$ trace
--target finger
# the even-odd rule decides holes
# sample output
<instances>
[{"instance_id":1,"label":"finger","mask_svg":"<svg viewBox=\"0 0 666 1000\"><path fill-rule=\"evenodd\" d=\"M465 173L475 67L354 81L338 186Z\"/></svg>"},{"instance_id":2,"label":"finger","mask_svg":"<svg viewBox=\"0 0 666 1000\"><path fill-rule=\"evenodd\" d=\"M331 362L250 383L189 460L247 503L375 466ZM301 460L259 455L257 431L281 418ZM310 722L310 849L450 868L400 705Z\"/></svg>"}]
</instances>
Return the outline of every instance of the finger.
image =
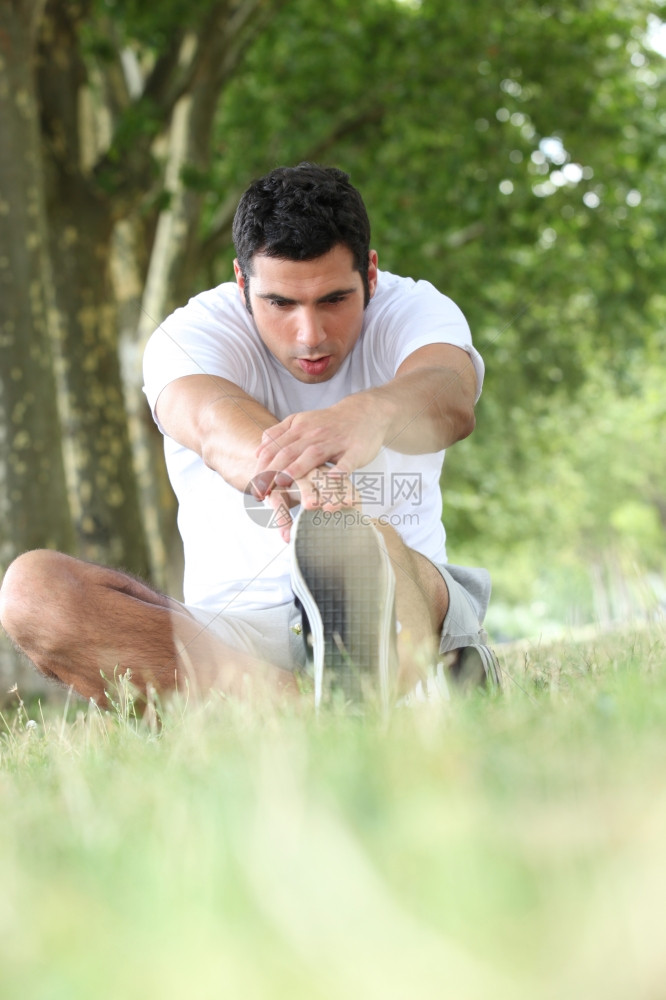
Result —
<instances>
[{"instance_id":1,"label":"finger","mask_svg":"<svg viewBox=\"0 0 666 1000\"><path fill-rule=\"evenodd\" d=\"M308 509L322 508L332 510L347 507L354 506L358 497L349 477L331 474L329 468L321 470L316 470L314 474L298 481L301 492L302 505Z\"/></svg>"},{"instance_id":2,"label":"finger","mask_svg":"<svg viewBox=\"0 0 666 1000\"><path fill-rule=\"evenodd\" d=\"M337 466L331 466L326 469L332 482L337 485L340 494L344 499L344 506L356 506L360 504L360 495L355 484L348 473Z\"/></svg>"},{"instance_id":3,"label":"finger","mask_svg":"<svg viewBox=\"0 0 666 1000\"><path fill-rule=\"evenodd\" d=\"M274 491L266 498L265 503L274 510L274 516L272 520L272 525L278 528L282 537L287 541L293 520L289 511L288 505L281 491ZM288 534L285 539L285 532Z\"/></svg>"},{"instance_id":4,"label":"finger","mask_svg":"<svg viewBox=\"0 0 666 1000\"><path fill-rule=\"evenodd\" d=\"M299 505L302 502L301 497L301 492L297 484L295 482L288 488L280 488L279 493L289 508Z\"/></svg>"},{"instance_id":5,"label":"finger","mask_svg":"<svg viewBox=\"0 0 666 1000\"><path fill-rule=\"evenodd\" d=\"M272 440L274 436L280 436L289 430L297 414L291 414L282 420L264 429L262 436L262 441L265 442Z\"/></svg>"},{"instance_id":6,"label":"finger","mask_svg":"<svg viewBox=\"0 0 666 1000\"><path fill-rule=\"evenodd\" d=\"M273 432L273 428L271 428L271 435L267 437L265 432L261 441L255 452L255 456L269 455L277 453L282 446L281 441L283 435Z\"/></svg>"},{"instance_id":7,"label":"finger","mask_svg":"<svg viewBox=\"0 0 666 1000\"><path fill-rule=\"evenodd\" d=\"M265 470L255 475L250 481L248 485L248 491L259 500L264 500L272 490L275 484L276 473L271 470Z\"/></svg>"},{"instance_id":8,"label":"finger","mask_svg":"<svg viewBox=\"0 0 666 1000\"><path fill-rule=\"evenodd\" d=\"M278 467L282 468L284 472L296 479L300 479L313 473L319 468L335 461L339 454L339 445L332 443L321 442L309 446L299 455L286 464L282 464L281 455L276 456L275 462Z\"/></svg>"},{"instance_id":9,"label":"finger","mask_svg":"<svg viewBox=\"0 0 666 1000\"><path fill-rule=\"evenodd\" d=\"M308 476L297 481L300 491L301 503L304 508L311 509L321 507L321 501L322 491L317 481L312 482Z\"/></svg>"},{"instance_id":10,"label":"finger","mask_svg":"<svg viewBox=\"0 0 666 1000\"><path fill-rule=\"evenodd\" d=\"M302 444L295 443L288 446L284 446L267 448L262 448L257 454L257 462L258 466L264 469L273 469L286 472L291 475L290 466L302 459L304 452L304 448Z\"/></svg>"},{"instance_id":11,"label":"finger","mask_svg":"<svg viewBox=\"0 0 666 1000\"><path fill-rule=\"evenodd\" d=\"M280 446L276 441L271 440L266 442L262 442L255 451L255 457L259 459L263 463L270 464L271 457L279 450Z\"/></svg>"},{"instance_id":12,"label":"finger","mask_svg":"<svg viewBox=\"0 0 666 1000\"><path fill-rule=\"evenodd\" d=\"M274 473L274 483L276 488L283 489L288 489L294 485L294 477L283 471Z\"/></svg>"},{"instance_id":13,"label":"finger","mask_svg":"<svg viewBox=\"0 0 666 1000\"><path fill-rule=\"evenodd\" d=\"M296 507L301 501L301 492L296 481L293 476L289 476L286 472L275 472L275 484L274 489L279 491L285 499L288 507Z\"/></svg>"},{"instance_id":14,"label":"finger","mask_svg":"<svg viewBox=\"0 0 666 1000\"><path fill-rule=\"evenodd\" d=\"M293 416L282 421L267 428L263 431L260 443L255 454L258 455L261 450L274 448L279 451L279 440L287 434L290 428Z\"/></svg>"},{"instance_id":15,"label":"finger","mask_svg":"<svg viewBox=\"0 0 666 1000\"><path fill-rule=\"evenodd\" d=\"M337 474L348 477L352 474L356 467L345 461L345 455L339 455L338 459L328 467L332 474Z\"/></svg>"}]
</instances>

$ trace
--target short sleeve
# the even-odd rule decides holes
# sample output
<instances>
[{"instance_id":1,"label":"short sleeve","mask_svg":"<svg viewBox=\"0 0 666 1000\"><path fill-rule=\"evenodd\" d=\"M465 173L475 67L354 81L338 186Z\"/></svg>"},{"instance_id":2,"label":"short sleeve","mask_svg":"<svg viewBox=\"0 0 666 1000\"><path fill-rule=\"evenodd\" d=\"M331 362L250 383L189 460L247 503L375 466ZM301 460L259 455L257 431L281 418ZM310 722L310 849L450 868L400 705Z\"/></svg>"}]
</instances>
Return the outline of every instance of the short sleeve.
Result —
<instances>
[{"instance_id":1,"label":"short sleeve","mask_svg":"<svg viewBox=\"0 0 666 1000\"><path fill-rule=\"evenodd\" d=\"M237 286L227 283L193 298L187 305L176 310L154 331L145 348L143 363L144 391L154 417L157 400L165 386L183 376L206 374L226 378L251 393L254 387L252 356L256 349L250 324L238 299Z\"/></svg>"},{"instance_id":2,"label":"short sleeve","mask_svg":"<svg viewBox=\"0 0 666 1000\"><path fill-rule=\"evenodd\" d=\"M430 282L398 277L382 272L376 295L368 308L373 310L368 327L373 348L385 369L384 374L387 380L393 378L398 368L407 357L421 347L438 343L449 344L459 347L467 352L474 367L477 378L477 399L481 392L485 369L481 356L473 345L469 326L463 313L453 300L440 292Z\"/></svg>"}]
</instances>

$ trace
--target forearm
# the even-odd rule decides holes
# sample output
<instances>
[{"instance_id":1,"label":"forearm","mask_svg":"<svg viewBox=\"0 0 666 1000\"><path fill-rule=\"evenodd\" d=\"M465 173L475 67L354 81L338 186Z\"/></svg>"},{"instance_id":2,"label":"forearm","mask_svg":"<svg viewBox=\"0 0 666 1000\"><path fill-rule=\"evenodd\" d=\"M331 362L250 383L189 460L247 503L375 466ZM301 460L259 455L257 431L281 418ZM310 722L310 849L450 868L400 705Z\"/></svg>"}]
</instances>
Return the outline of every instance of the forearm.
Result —
<instances>
[{"instance_id":1,"label":"forearm","mask_svg":"<svg viewBox=\"0 0 666 1000\"><path fill-rule=\"evenodd\" d=\"M348 473L371 463L382 448L387 447L409 454L421 454L442 450L470 433L474 426L474 378L453 369L429 366L402 373L383 386L352 394L326 409L293 414L264 434L258 456L260 468L284 470L297 480L324 463L332 463L338 470Z\"/></svg>"},{"instance_id":2,"label":"forearm","mask_svg":"<svg viewBox=\"0 0 666 1000\"><path fill-rule=\"evenodd\" d=\"M160 395L156 408L158 418L166 434L181 444L199 454L207 465L235 488L244 490L256 472L256 451L264 432L278 422L275 416L250 396L228 380L206 376L188 376L167 385Z\"/></svg>"},{"instance_id":3,"label":"forearm","mask_svg":"<svg viewBox=\"0 0 666 1000\"><path fill-rule=\"evenodd\" d=\"M230 396L213 402L200 417L200 454L207 466L214 470L229 484L244 491L256 472L256 452L265 431L270 432L270 428L279 422L267 409L257 402L248 398Z\"/></svg>"},{"instance_id":4,"label":"forearm","mask_svg":"<svg viewBox=\"0 0 666 1000\"><path fill-rule=\"evenodd\" d=\"M421 454L445 449L470 434L475 426L473 395L456 370L438 367L420 369L396 376L390 383L357 394L368 398L364 401L370 413L375 412L381 422L384 446L405 454Z\"/></svg>"}]
</instances>

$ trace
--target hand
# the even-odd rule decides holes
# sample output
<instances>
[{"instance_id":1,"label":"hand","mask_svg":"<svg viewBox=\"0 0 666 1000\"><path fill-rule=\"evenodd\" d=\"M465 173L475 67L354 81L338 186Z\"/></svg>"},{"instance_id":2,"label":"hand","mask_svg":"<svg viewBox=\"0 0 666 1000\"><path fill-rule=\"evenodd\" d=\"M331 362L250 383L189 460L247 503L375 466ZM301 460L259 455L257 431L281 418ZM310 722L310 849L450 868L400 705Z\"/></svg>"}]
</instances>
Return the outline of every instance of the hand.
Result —
<instances>
[{"instance_id":1,"label":"hand","mask_svg":"<svg viewBox=\"0 0 666 1000\"><path fill-rule=\"evenodd\" d=\"M369 392L353 394L329 408L293 414L265 431L257 454L257 466L260 471L276 469L298 480L331 462L337 471L348 474L372 461L383 446L386 428L386 419L381 409L372 399Z\"/></svg>"},{"instance_id":2,"label":"hand","mask_svg":"<svg viewBox=\"0 0 666 1000\"><path fill-rule=\"evenodd\" d=\"M320 508L328 510L335 510L347 507L355 507L360 510L360 497L351 480L346 474L327 466L314 469L309 475L296 480L285 473L260 473L252 479L252 490L256 497L273 509L275 513L275 522L285 543L289 541L293 520L290 509L299 504L308 509Z\"/></svg>"},{"instance_id":3,"label":"hand","mask_svg":"<svg viewBox=\"0 0 666 1000\"><path fill-rule=\"evenodd\" d=\"M274 511L272 525L277 526L283 539L288 543L293 519L289 510L301 503L301 496L299 487L291 477L268 470L257 474L251 479L247 491Z\"/></svg>"}]
</instances>

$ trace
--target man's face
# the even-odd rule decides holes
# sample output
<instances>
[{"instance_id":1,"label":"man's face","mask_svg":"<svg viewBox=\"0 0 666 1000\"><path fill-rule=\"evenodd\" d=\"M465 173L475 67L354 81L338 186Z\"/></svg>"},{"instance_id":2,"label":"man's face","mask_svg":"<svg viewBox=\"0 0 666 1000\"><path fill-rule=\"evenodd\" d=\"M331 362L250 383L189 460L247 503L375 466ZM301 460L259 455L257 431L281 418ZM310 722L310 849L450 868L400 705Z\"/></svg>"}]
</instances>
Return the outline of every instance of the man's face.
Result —
<instances>
[{"instance_id":1,"label":"man's face","mask_svg":"<svg viewBox=\"0 0 666 1000\"><path fill-rule=\"evenodd\" d=\"M326 254L309 261L295 261L273 258L257 253L252 260L252 273L249 279L249 296L253 317L262 341L275 358L299 381L312 384L327 381L335 374L356 343L361 332L364 312L364 288L360 273L354 269L352 252L345 246L339 244ZM370 296L374 295L377 282L377 253L371 250L369 257L368 274ZM245 281L236 260L234 266L237 284L245 292Z\"/></svg>"}]
</instances>

